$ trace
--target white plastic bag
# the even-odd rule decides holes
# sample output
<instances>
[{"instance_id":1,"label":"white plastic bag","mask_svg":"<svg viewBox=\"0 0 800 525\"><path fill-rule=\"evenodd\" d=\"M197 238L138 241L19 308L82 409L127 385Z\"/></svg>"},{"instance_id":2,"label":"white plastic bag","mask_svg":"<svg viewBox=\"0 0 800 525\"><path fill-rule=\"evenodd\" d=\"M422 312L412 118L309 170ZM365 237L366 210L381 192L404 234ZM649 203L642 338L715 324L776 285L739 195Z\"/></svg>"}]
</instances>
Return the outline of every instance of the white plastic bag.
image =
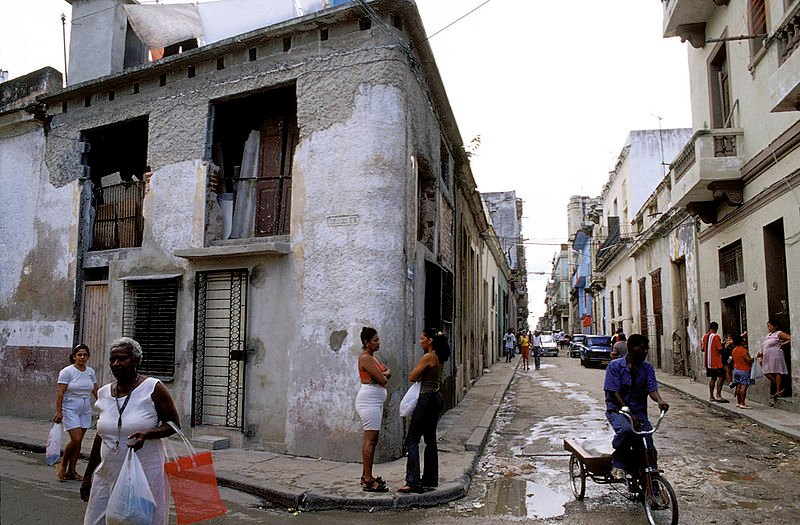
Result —
<instances>
[{"instance_id":1,"label":"white plastic bag","mask_svg":"<svg viewBox=\"0 0 800 525\"><path fill-rule=\"evenodd\" d=\"M118 478L110 494L106 515L106 525L151 525L155 510L155 502L146 477L138 457L132 448L129 448Z\"/></svg>"},{"instance_id":2,"label":"white plastic bag","mask_svg":"<svg viewBox=\"0 0 800 525\"><path fill-rule=\"evenodd\" d=\"M756 357L752 364L751 369L751 375L750 373L751 380L755 380L759 379L764 376L761 364L758 357Z\"/></svg>"},{"instance_id":3,"label":"white plastic bag","mask_svg":"<svg viewBox=\"0 0 800 525\"><path fill-rule=\"evenodd\" d=\"M59 460L61 452L61 442L63 430L61 423L55 423L49 434L45 452L46 458L46 463L51 466L56 464Z\"/></svg>"},{"instance_id":4,"label":"white plastic bag","mask_svg":"<svg viewBox=\"0 0 800 525\"><path fill-rule=\"evenodd\" d=\"M408 417L412 415L417 404L421 387L419 382L414 382L406 393L401 401L399 409L401 417Z\"/></svg>"}]
</instances>

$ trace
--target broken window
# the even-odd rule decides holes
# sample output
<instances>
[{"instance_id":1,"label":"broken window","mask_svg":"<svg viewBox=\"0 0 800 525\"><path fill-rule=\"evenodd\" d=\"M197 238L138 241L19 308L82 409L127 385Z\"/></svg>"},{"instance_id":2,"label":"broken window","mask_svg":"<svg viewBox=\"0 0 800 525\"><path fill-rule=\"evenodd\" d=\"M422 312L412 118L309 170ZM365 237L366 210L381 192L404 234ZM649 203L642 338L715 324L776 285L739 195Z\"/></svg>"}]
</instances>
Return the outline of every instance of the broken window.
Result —
<instances>
[{"instance_id":1,"label":"broken window","mask_svg":"<svg viewBox=\"0 0 800 525\"><path fill-rule=\"evenodd\" d=\"M144 175L149 170L147 163L148 120L144 117L82 132L83 163L92 183L92 238L90 250L104 250L142 246L143 223L142 207L145 186Z\"/></svg>"},{"instance_id":2,"label":"broken window","mask_svg":"<svg viewBox=\"0 0 800 525\"><path fill-rule=\"evenodd\" d=\"M295 87L291 86L212 104L213 129L212 160L218 171L212 179L211 191L219 201L222 225L221 233L211 235L211 240L285 235L289 234L292 184L292 161L298 136ZM214 230L213 225L209 223L209 229Z\"/></svg>"},{"instance_id":3,"label":"broken window","mask_svg":"<svg viewBox=\"0 0 800 525\"><path fill-rule=\"evenodd\" d=\"M133 279L125 280L123 312L123 335L134 339L141 344L143 352L138 370L143 373L170 380L174 375L175 361L175 341L178 287L178 277L173 278Z\"/></svg>"}]
</instances>

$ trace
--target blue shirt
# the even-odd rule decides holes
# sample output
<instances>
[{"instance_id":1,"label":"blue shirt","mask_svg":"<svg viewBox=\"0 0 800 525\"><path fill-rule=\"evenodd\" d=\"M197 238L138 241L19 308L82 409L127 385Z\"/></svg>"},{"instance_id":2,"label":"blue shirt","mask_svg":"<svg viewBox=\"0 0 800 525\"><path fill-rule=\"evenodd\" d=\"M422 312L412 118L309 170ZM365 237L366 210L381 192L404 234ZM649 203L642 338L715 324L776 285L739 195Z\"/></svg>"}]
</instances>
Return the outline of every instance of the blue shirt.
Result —
<instances>
[{"instance_id":1,"label":"blue shirt","mask_svg":"<svg viewBox=\"0 0 800 525\"><path fill-rule=\"evenodd\" d=\"M607 410L617 411L622 407L617 404L612 392L619 392L632 413L638 418L647 420L647 401L649 393L657 391L659 386L655 375L655 371L651 364L645 361L639 367L637 373L633 377L625 357L612 360L607 367L604 384L605 396Z\"/></svg>"}]
</instances>

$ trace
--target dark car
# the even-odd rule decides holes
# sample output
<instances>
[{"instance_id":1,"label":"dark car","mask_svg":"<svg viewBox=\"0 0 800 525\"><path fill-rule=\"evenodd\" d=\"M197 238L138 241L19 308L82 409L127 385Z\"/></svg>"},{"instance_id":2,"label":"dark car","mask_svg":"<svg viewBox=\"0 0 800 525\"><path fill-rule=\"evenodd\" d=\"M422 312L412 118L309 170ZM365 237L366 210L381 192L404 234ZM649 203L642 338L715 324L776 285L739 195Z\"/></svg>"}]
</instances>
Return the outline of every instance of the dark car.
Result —
<instances>
[{"instance_id":1,"label":"dark car","mask_svg":"<svg viewBox=\"0 0 800 525\"><path fill-rule=\"evenodd\" d=\"M580 346L583 342L585 338L585 334L572 334L569 351L569 357L580 357Z\"/></svg>"},{"instance_id":2,"label":"dark car","mask_svg":"<svg viewBox=\"0 0 800 525\"><path fill-rule=\"evenodd\" d=\"M594 365L603 366L608 364L611 359L610 355L612 346L611 341L611 336L601 335L586 335L583 341L580 345L580 361L582 366L589 367Z\"/></svg>"}]
</instances>

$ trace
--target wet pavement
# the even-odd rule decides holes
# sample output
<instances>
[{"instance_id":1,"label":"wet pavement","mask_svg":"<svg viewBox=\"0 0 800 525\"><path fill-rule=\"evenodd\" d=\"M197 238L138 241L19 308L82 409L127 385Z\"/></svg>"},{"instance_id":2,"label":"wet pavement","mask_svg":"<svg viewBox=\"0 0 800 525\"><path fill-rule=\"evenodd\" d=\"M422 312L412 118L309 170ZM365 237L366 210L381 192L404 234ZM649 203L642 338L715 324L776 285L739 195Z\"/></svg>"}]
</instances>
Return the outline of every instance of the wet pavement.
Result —
<instances>
[{"instance_id":1,"label":"wet pavement","mask_svg":"<svg viewBox=\"0 0 800 525\"><path fill-rule=\"evenodd\" d=\"M582 369L577 360L563 356L545 359L541 371L516 369L509 389L501 401L483 453L479 456L466 497L435 508L396 510L301 512L285 506L274 506L260 498L226 490L223 495L232 511L219 523L367 524L376 522L395 524L424 522L441 524L504 523L633 524L646 522L642 507L626 499L610 486L587 483L586 500L575 502L568 483L568 455L563 449L563 439L568 436L591 444L593 448L610 450L611 431L605 420L602 396L603 369ZM711 405L677 390L662 388L662 394L672 407L656 437L662 468L678 494L682 524L721 523L727 525L758 523L781 524L798 523L800 514L800 441L757 424L725 406ZM6 456L0 454L1 521L8 524L8 503L16 494L28 501L49 501L45 508L80 514L83 504L76 498L69 499L63 493L71 483L57 484L41 482L21 467L9 482ZM791 428L791 420L774 410L768 417L783 418L784 428ZM32 472L47 468L38 463ZM748 412L762 415L759 408ZM41 521L16 521L20 523L36 523ZM53 522L53 516L40 522Z\"/></svg>"}]
</instances>

